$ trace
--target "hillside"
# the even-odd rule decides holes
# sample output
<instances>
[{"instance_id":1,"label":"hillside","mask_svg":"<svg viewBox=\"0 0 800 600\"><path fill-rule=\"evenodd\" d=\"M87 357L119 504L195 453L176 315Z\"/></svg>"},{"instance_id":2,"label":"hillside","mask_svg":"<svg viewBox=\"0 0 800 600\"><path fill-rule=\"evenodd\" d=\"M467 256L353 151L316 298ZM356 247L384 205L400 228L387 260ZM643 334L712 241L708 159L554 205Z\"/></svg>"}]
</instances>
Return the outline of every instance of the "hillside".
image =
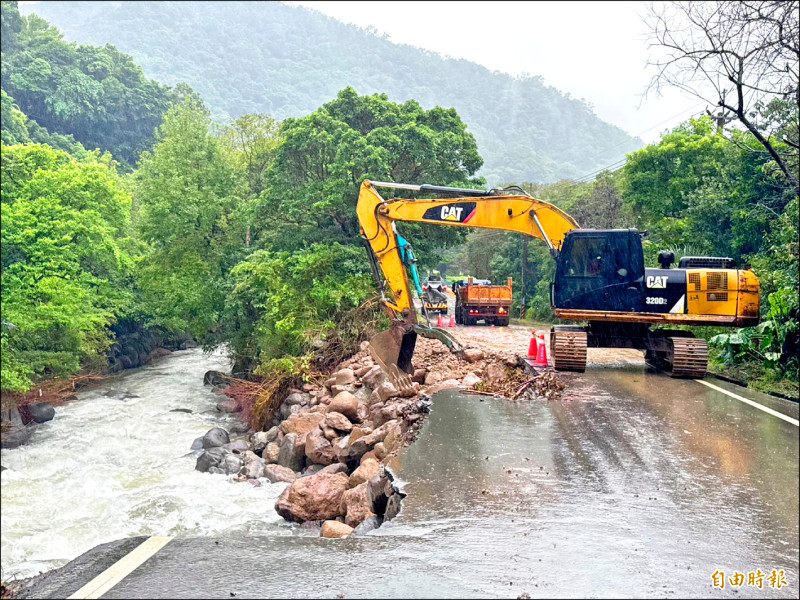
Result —
<instances>
[{"instance_id":1,"label":"hillside","mask_svg":"<svg viewBox=\"0 0 800 600\"><path fill-rule=\"evenodd\" d=\"M474 134L485 163L480 173L491 183L532 181L545 182L580 176L611 164L643 145L642 141L599 119L586 104L543 84L541 78L514 78L467 61L447 59L422 49L392 43L373 33L303 8L269 2L45 2L19 7L24 14L35 12L63 31L66 39L100 46L111 44L134 57L148 77L170 86L185 81L204 97L217 121L224 121L250 112L265 112L279 119L309 114L350 84L359 94L386 93L394 103L414 98L425 108L454 107Z\"/></svg>"}]
</instances>

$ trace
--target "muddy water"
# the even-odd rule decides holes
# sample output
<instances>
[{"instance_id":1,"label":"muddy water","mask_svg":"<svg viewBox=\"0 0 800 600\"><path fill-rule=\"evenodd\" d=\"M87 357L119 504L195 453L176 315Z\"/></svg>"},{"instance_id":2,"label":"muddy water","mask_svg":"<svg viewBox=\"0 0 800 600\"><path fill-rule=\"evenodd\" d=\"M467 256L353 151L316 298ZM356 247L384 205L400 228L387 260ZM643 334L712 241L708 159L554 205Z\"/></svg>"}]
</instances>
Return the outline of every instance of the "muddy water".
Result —
<instances>
[{"instance_id":1,"label":"muddy water","mask_svg":"<svg viewBox=\"0 0 800 600\"><path fill-rule=\"evenodd\" d=\"M195 456L189 453L192 441L214 426L230 424L214 408L220 397L203 384L203 373L210 369L227 370L228 362L222 354L205 355L197 349L173 353L145 367L116 376L98 388L79 394L79 399L57 408L55 420L38 426L29 444L20 448L2 450L2 524L2 578L25 577L63 565L95 545L120 538L139 535L204 536L238 535L258 533L288 534L272 505L286 484L269 484L265 479L262 487L226 481L227 476L202 474L194 470ZM191 409L192 414L170 411L177 408Z\"/></svg>"}]
</instances>

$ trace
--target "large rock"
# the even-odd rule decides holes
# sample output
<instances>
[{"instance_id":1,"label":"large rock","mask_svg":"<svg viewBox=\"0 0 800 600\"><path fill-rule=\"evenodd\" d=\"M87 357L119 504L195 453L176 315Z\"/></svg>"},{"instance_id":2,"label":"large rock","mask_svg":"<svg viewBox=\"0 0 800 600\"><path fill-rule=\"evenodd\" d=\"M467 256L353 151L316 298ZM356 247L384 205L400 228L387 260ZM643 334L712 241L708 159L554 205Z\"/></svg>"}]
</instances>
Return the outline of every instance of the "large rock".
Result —
<instances>
[{"instance_id":1,"label":"large rock","mask_svg":"<svg viewBox=\"0 0 800 600\"><path fill-rule=\"evenodd\" d=\"M370 398L370 404L373 404L377 402L385 402L390 398L397 396L399 393L395 386L390 382L385 382L374 390Z\"/></svg>"},{"instance_id":2,"label":"large rock","mask_svg":"<svg viewBox=\"0 0 800 600\"><path fill-rule=\"evenodd\" d=\"M381 441L383 441L385 449L387 455L391 455L401 449L404 445L404 440L399 423L395 423L389 430L388 428L385 438Z\"/></svg>"},{"instance_id":3,"label":"large rock","mask_svg":"<svg viewBox=\"0 0 800 600\"><path fill-rule=\"evenodd\" d=\"M15 404L10 404L7 408L3 408L1 415L5 430L0 435L0 445L3 448L16 448L26 443L32 434L23 422L19 410Z\"/></svg>"},{"instance_id":4,"label":"large rock","mask_svg":"<svg viewBox=\"0 0 800 600\"><path fill-rule=\"evenodd\" d=\"M493 363L486 368L483 373L484 379L489 385L494 386L500 385L506 378L506 368L499 364ZM429 392L430 395L433 395Z\"/></svg>"},{"instance_id":5,"label":"large rock","mask_svg":"<svg viewBox=\"0 0 800 600\"><path fill-rule=\"evenodd\" d=\"M292 405L300 405L307 404L310 400L311 396L309 394L297 391L295 391L287 396L287 397L284 401L285 404Z\"/></svg>"},{"instance_id":6,"label":"large rock","mask_svg":"<svg viewBox=\"0 0 800 600\"><path fill-rule=\"evenodd\" d=\"M280 451L277 463L296 472L300 471L304 468L305 448L305 434L290 433L285 435L280 447ZM302 443L299 442L302 438Z\"/></svg>"},{"instance_id":7,"label":"large rock","mask_svg":"<svg viewBox=\"0 0 800 600\"><path fill-rule=\"evenodd\" d=\"M479 349L475 349L469 348L471 349L465 349L463 354L466 361L470 363L474 363L484 358L484 352Z\"/></svg>"},{"instance_id":8,"label":"large rock","mask_svg":"<svg viewBox=\"0 0 800 600\"><path fill-rule=\"evenodd\" d=\"M379 461L384 459L386 456L386 449L383 443L379 442L374 446L373 451L376 457Z\"/></svg>"},{"instance_id":9,"label":"large rock","mask_svg":"<svg viewBox=\"0 0 800 600\"><path fill-rule=\"evenodd\" d=\"M401 506L401 502L402 498L400 494L394 493L388 498L386 508L384 514L384 519L388 521L395 517L399 514Z\"/></svg>"},{"instance_id":10,"label":"large rock","mask_svg":"<svg viewBox=\"0 0 800 600\"><path fill-rule=\"evenodd\" d=\"M221 469L227 474L238 474L242 468L244 463L238 455L226 453L218 466Z\"/></svg>"},{"instance_id":11,"label":"large rock","mask_svg":"<svg viewBox=\"0 0 800 600\"><path fill-rule=\"evenodd\" d=\"M257 479L264 476L263 471L265 464L264 460L251 451L245 451L241 456L244 464L239 474L245 475L249 479Z\"/></svg>"},{"instance_id":12,"label":"large rock","mask_svg":"<svg viewBox=\"0 0 800 600\"><path fill-rule=\"evenodd\" d=\"M371 435L363 436L351 442L349 435L339 439L333 445L336 455L340 462L347 463L357 463L365 453L371 449L372 445L370 442L372 440Z\"/></svg>"},{"instance_id":13,"label":"large rock","mask_svg":"<svg viewBox=\"0 0 800 600\"><path fill-rule=\"evenodd\" d=\"M303 411L292 415L278 427L285 434L293 433L298 434L304 434L318 429L325 419L325 414L308 412Z\"/></svg>"},{"instance_id":14,"label":"large rock","mask_svg":"<svg viewBox=\"0 0 800 600\"><path fill-rule=\"evenodd\" d=\"M320 473L324 472L325 473L334 474L339 473L343 473L347 476L348 470L346 465L342 463L337 462L325 467L319 471Z\"/></svg>"},{"instance_id":15,"label":"large rock","mask_svg":"<svg viewBox=\"0 0 800 600\"><path fill-rule=\"evenodd\" d=\"M352 422L346 417L343 414L329 410L325 417L325 421L324 426L337 430L348 432L352 430L353 426Z\"/></svg>"},{"instance_id":16,"label":"large rock","mask_svg":"<svg viewBox=\"0 0 800 600\"><path fill-rule=\"evenodd\" d=\"M298 477L305 477L317 474L325 467L321 464L311 464L298 475Z\"/></svg>"},{"instance_id":17,"label":"large rock","mask_svg":"<svg viewBox=\"0 0 800 600\"><path fill-rule=\"evenodd\" d=\"M228 376L218 371L211 370L204 373L204 384L223 389L228 387L229 385L227 378Z\"/></svg>"},{"instance_id":18,"label":"large rock","mask_svg":"<svg viewBox=\"0 0 800 600\"><path fill-rule=\"evenodd\" d=\"M252 448L255 453L261 455L268 444L276 439L278 432L278 427L276 426L265 432L264 431L254 432L250 438Z\"/></svg>"},{"instance_id":19,"label":"large rock","mask_svg":"<svg viewBox=\"0 0 800 600\"><path fill-rule=\"evenodd\" d=\"M216 408L218 411L226 413L233 413L240 412L242 408L237 400L231 399L227 399L217 403Z\"/></svg>"},{"instance_id":20,"label":"large rock","mask_svg":"<svg viewBox=\"0 0 800 600\"><path fill-rule=\"evenodd\" d=\"M423 384L427 375L428 371L426 368L421 368L419 369L415 369L414 373L412 377L412 382L417 382L415 383Z\"/></svg>"},{"instance_id":21,"label":"large rock","mask_svg":"<svg viewBox=\"0 0 800 600\"><path fill-rule=\"evenodd\" d=\"M370 434L373 432L372 428L360 426L356 426L351 430L350 435L350 442L351 444L360 438Z\"/></svg>"},{"instance_id":22,"label":"large rock","mask_svg":"<svg viewBox=\"0 0 800 600\"><path fill-rule=\"evenodd\" d=\"M342 414L352 421L356 420L358 417L358 400L353 394L346 391L342 391L333 398L328 406L328 412L337 412Z\"/></svg>"},{"instance_id":23,"label":"large rock","mask_svg":"<svg viewBox=\"0 0 800 600\"><path fill-rule=\"evenodd\" d=\"M250 450L249 444L246 440L242 439L238 439L222 446L225 450L230 452L237 453L243 453Z\"/></svg>"},{"instance_id":24,"label":"large rock","mask_svg":"<svg viewBox=\"0 0 800 600\"><path fill-rule=\"evenodd\" d=\"M371 365L361 367L357 369L355 369L355 375L357 378L361 378L369 372L373 367L373 365L369 364Z\"/></svg>"},{"instance_id":25,"label":"large rock","mask_svg":"<svg viewBox=\"0 0 800 600\"><path fill-rule=\"evenodd\" d=\"M353 488L369 480L380 473L380 465L377 459L364 459L359 466L351 475L348 484L348 488Z\"/></svg>"},{"instance_id":26,"label":"large rock","mask_svg":"<svg viewBox=\"0 0 800 600\"><path fill-rule=\"evenodd\" d=\"M391 483L387 477L383 477L376 475L371 478L367 483L367 497L370 503L373 512L381 516L385 511L388 499L394 492Z\"/></svg>"},{"instance_id":27,"label":"large rock","mask_svg":"<svg viewBox=\"0 0 800 600\"><path fill-rule=\"evenodd\" d=\"M320 465L329 465L337 461L337 459L331 443L325 436L321 430L319 428L308 433L306 438L305 453L309 460Z\"/></svg>"},{"instance_id":28,"label":"large rock","mask_svg":"<svg viewBox=\"0 0 800 600\"><path fill-rule=\"evenodd\" d=\"M461 380L461 386L468 388L472 387L481 382L481 378L474 373L470 372Z\"/></svg>"},{"instance_id":29,"label":"large rock","mask_svg":"<svg viewBox=\"0 0 800 600\"><path fill-rule=\"evenodd\" d=\"M351 384L356 381L356 376L353 370L348 368L344 368L334 373L335 385L343 386Z\"/></svg>"},{"instance_id":30,"label":"large rock","mask_svg":"<svg viewBox=\"0 0 800 600\"><path fill-rule=\"evenodd\" d=\"M323 523L320 534L324 538L332 538L330 539L345 538L347 537L355 530L351 527L338 521L332 520L328 520Z\"/></svg>"},{"instance_id":31,"label":"large rock","mask_svg":"<svg viewBox=\"0 0 800 600\"><path fill-rule=\"evenodd\" d=\"M280 418L282 421L287 419L294 414L301 410L301 406L296 404L292 405L286 404L285 403L281 405L279 412Z\"/></svg>"},{"instance_id":32,"label":"large rock","mask_svg":"<svg viewBox=\"0 0 800 600\"><path fill-rule=\"evenodd\" d=\"M201 472L208 472L213 467L218 467L226 455L225 451L220 447L216 447L205 450L197 459L195 469Z\"/></svg>"},{"instance_id":33,"label":"large rock","mask_svg":"<svg viewBox=\"0 0 800 600\"><path fill-rule=\"evenodd\" d=\"M37 423L43 423L52 420L55 415L55 410L51 405L43 403L35 403L28 406L32 420Z\"/></svg>"},{"instance_id":34,"label":"large rock","mask_svg":"<svg viewBox=\"0 0 800 600\"><path fill-rule=\"evenodd\" d=\"M362 383L366 386L374 390L387 379L380 366L375 365L364 375L362 377Z\"/></svg>"},{"instance_id":35,"label":"large rock","mask_svg":"<svg viewBox=\"0 0 800 600\"><path fill-rule=\"evenodd\" d=\"M274 464L270 464L263 467L263 476L273 483L282 482L293 483L297 478L296 473L289 468Z\"/></svg>"},{"instance_id":36,"label":"large rock","mask_svg":"<svg viewBox=\"0 0 800 600\"><path fill-rule=\"evenodd\" d=\"M318 520L332 520L341 515L340 507L343 495L347 489L348 476L342 472L334 474L321 472L317 474L296 480L284 491L275 504L276 511L285 519L290 521L299 522Z\"/></svg>"},{"instance_id":37,"label":"large rock","mask_svg":"<svg viewBox=\"0 0 800 600\"><path fill-rule=\"evenodd\" d=\"M230 442L230 438L228 432L224 429L216 427L208 431L203 437L203 448L206 449L222 446Z\"/></svg>"},{"instance_id":38,"label":"large rock","mask_svg":"<svg viewBox=\"0 0 800 600\"><path fill-rule=\"evenodd\" d=\"M368 497L367 483L365 482L360 485L346 491L342 496L340 507L340 511L345 517L345 523L353 528L357 527L360 523L374 515L371 503Z\"/></svg>"},{"instance_id":39,"label":"large rock","mask_svg":"<svg viewBox=\"0 0 800 600\"><path fill-rule=\"evenodd\" d=\"M352 534L356 536L364 535L369 532L378 528L382 523L384 519L380 516L374 515L362 521L353 531Z\"/></svg>"},{"instance_id":40,"label":"large rock","mask_svg":"<svg viewBox=\"0 0 800 600\"><path fill-rule=\"evenodd\" d=\"M275 442L269 442L263 451L262 455L265 461L269 464L278 462L280 455L280 445Z\"/></svg>"},{"instance_id":41,"label":"large rock","mask_svg":"<svg viewBox=\"0 0 800 600\"><path fill-rule=\"evenodd\" d=\"M444 379L444 375L437 371L429 371L426 376L424 382L425 385L428 386L438 383Z\"/></svg>"}]
</instances>

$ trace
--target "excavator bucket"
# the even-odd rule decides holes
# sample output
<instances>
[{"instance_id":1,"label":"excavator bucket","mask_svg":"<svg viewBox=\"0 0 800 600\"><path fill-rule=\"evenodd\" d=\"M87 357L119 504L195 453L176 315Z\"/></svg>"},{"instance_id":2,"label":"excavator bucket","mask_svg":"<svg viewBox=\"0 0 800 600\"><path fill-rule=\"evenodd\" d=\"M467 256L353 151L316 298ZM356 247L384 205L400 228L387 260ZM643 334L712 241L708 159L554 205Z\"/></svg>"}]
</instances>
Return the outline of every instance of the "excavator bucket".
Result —
<instances>
[{"instance_id":1,"label":"excavator bucket","mask_svg":"<svg viewBox=\"0 0 800 600\"><path fill-rule=\"evenodd\" d=\"M417 334L410 325L395 321L389 329L373 336L369 343L369 350L373 359L383 370L391 382L400 392L412 388L411 376L415 372L412 363L412 358L416 344Z\"/></svg>"}]
</instances>

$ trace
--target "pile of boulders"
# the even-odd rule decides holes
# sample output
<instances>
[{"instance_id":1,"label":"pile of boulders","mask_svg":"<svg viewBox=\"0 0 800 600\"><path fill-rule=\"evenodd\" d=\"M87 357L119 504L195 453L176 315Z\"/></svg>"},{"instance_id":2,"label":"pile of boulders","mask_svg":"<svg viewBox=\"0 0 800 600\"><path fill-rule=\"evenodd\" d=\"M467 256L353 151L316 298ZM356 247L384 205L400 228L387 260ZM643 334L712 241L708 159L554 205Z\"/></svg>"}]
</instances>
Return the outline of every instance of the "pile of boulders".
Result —
<instances>
[{"instance_id":1,"label":"pile of boulders","mask_svg":"<svg viewBox=\"0 0 800 600\"><path fill-rule=\"evenodd\" d=\"M330 378L319 384L308 384L299 389L292 389L278 410L272 427L267 431L252 432L249 439L231 442L224 430L216 429L195 441L195 449L202 449L196 468L201 471L236 475L239 480L256 483L261 478L290 484L276 502L275 510L287 520L300 523L313 522L321 526L322 537L342 537L374 528L398 514L401 496L383 465L416 437L430 406L430 396L444 389L472 387L481 383L504 380L507 370L518 363L516 357L485 356L483 350L467 349L464 362L455 357L438 341L419 338L413 362L418 365L408 389L398 390L370 357L366 341L357 354L340 364Z\"/></svg>"}]
</instances>

